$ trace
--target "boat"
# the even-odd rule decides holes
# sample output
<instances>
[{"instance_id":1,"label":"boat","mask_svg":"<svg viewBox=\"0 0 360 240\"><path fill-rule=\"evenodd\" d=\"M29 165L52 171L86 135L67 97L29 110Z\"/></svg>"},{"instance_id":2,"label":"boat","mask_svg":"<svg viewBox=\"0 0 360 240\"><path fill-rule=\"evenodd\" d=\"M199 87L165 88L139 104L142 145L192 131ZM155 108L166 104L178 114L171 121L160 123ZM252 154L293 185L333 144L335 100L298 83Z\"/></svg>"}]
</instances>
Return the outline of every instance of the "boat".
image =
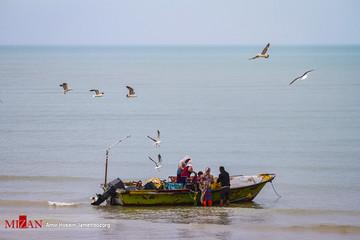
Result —
<instances>
[{"instance_id":1,"label":"boat","mask_svg":"<svg viewBox=\"0 0 360 240\"><path fill-rule=\"evenodd\" d=\"M165 205L171 206L178 205L200 205L201 191L191 186L185 189L183 189L181 184L175 182L175 177L169 177L170 181L161 181L157 178L149 179L144 186L140 181L135 181L123 182L118 178L107 184L103 194L97 194L97 197L94 197L92 205L99 205L106 200L108 204L112 205L133 206L142 206ZM252 201L259 193L265 185L267 183L272 181L276 175L265 173L267 174L251 175L240 175L230 176L230 202L245 202ZM220 192L221 186L214 178L214 183L211 185L213 205L220 202Z\"/></svg>"}]
</instances>

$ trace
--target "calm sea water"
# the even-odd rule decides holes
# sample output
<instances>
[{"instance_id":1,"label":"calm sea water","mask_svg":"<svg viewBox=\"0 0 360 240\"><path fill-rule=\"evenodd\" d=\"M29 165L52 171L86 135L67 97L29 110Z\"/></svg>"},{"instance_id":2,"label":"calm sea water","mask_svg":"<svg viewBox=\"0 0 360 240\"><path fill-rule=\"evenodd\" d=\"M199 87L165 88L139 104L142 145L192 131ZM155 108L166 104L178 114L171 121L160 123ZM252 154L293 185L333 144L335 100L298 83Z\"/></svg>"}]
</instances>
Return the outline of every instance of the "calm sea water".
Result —
<instances>
[{"instance_id":1,"label":"calm sea water","mask_svg":"<svg viewBox=\"0 0 360 240\"><path fill-rule=\"evenodd\" d=\"M52 238L187 239L239 239L272 237L276 239L357 239L360 233L359 181L360 155L360 46L277 46L270 46L268 59L247 60L259 52L264 46L239 46L117 47L113 46L81 47L0 47L0 154L0 232L2 237L13 239L24 237L28 239ZM276 197L271 185L267 185L252 203L232 204L230 208L174 207L153 207L131 208L108 206L92 207L89 198L102 191L99 186L104 180L105 151L111 145L129 134L133 136L110 150L108 180L118 177L124 180L137 179L146 180L155 176L164 179L175 174L177 163L186 155L190 155L197 171L210 167L215 176L219 175L218 168L221 164L233 175L244 174L277 173L274 185L281 198ZM5 220L17 219L24 213L31 219L41 219L46 223L78 224L83 223L110 224L110 228L90 227L45 227L35 230L5 229ZM163 158L163 168L157 172L147 156L154 158L160 153ZM146 136L156 136L156 129L161 130L162 144L158 150ZM300 80L289 86L292 80L310 69L315 69L306 80ZM138 98L126 99L126 85L133 86ZM104 97L95 99L89 91L94 88L105 92ZM73 90L65 95L59 85L66 81Z\"/></svg>"}]
</instances>

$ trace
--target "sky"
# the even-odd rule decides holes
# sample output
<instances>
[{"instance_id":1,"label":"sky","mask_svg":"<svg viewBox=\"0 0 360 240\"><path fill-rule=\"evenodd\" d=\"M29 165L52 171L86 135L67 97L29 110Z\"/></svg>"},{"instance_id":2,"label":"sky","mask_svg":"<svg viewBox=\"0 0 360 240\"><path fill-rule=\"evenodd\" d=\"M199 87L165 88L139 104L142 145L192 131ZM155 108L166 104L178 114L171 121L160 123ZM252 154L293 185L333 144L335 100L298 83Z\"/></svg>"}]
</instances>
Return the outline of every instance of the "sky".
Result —
<instances>
[{"instance_id":1,"label":"sky","mask_svg":"<svg viewBox=\"0 0 360 240\"><path fill-rule=\"evenodd\" d=\"M360 44L360 1L354 0L130 0L126 1L120 0L0 0L0 45L236 45L263 44L269 42L273 44Z\"/></svg>"}]
</instances>

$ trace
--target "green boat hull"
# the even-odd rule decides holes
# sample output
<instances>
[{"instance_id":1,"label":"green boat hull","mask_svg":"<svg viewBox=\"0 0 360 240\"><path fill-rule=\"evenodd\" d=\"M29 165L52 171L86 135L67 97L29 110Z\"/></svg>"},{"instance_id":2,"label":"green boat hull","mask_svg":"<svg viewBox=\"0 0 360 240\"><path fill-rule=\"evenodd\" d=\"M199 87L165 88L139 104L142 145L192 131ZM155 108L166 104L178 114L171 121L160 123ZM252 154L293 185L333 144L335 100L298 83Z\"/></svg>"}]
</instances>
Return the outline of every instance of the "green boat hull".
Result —
<instances>
[{"instance_id":1,"label":"green boat hull","mask_svg":"<svg viewBox=\"0 0 360 240\"><path fill-rule=\"evenodd\" d=\"M187 190L121 190L118 194L118 204L125 206L131 206L154 205L189 205L200 204L201 191L196 192ZM275 176L269 178L265 181L260 182L260 183L242 187L232 188L230 190L230 202L242 202L251 201L255 198L265 185L267 182L272 181ZM220 201L220 189L216 190L212 190L212 200L214 204L219 203Z\"/></svg>"}]
</instances>

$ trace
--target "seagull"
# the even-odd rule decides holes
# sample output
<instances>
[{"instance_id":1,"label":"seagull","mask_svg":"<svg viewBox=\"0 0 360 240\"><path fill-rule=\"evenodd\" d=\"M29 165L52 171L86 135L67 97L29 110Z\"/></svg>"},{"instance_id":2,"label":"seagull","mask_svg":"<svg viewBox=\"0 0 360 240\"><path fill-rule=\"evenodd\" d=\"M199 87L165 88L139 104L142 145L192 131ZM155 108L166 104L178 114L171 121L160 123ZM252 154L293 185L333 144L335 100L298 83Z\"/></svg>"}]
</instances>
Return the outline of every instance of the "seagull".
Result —
<instances>
[{"instance_id":1,"label":"seagull","mask_svg":"<svg viewBox=\"0 0 360 240\"><path fill-rule=\"evenodd\" d=\"M161 163L162 165L162 158L160 154L158 154L158 162L154 161L149 155L149 159L153 162L154 162L156 166L155 169L158 169L162 167Z\"/></svg>"},{"instance_id":2,"label":"seagull","mask_svg":"<svg viewBox=\"0 0 360 240\"><path fill-rule=\"evenodd\" d=\"M92 96L95 98L96 97L103 97L104 93L105 92L99 93L99 90L95 89L93 89L89 91L94 91L95 93L96 94Z\"/></svg>"},{"instance_id":3,"label":"seagull","mask_svg":"<svg viewBox=\"0 0 360 240\"><path fill-rule=\"evenodd\" d=\"M266 53L270 45L270 43L267 44L267 45L260 54L258 54L254 57L253 58L249 58L249 60L255 59L261 57L267 58L270 56L267 54Z\"/></svg>"},{"instance_id":4,"label":"seagull","mask_svg":"<svg viewBox=\"0 0 360 240\"><path fill-rule=\"evenodd\" d=\"M130 97L137 97L135 94L134 89L132 87L128 86L125 87L129 89L129 94L128 94L125 96L129 98Z\"/></svg>"},{"instance_id":5,"label":"seagull","mask_svg":"<svg viewBox=\"0 0 360 240\"><path fill-rule=\"evenodd\" d=\"M161 140L160 139L160 133L158 129L157 131L158 135L157 139L151 138L153 137L147 136L147 137L155 142L156 147L160 147Z\"/></svg>"},{"instance_id":6,"label":"seagull","mask_svg":"<svg viewBox=\"0 0 360 240\"><path fill-rule=\"evenodd\" d=\"M68 88L68 84L66 83L64 83L59 86L63 87L64 91L64 94L66 94L66 92L71 91L73 90Z\"/></svg>"},{"instance_id":7,"label":"seagull","mask_svg":"<svg viewBox=\"0 0 360 240\"><path fill-rule=\"evenodd\" d=\"M310 70L306 72L301 76L296 78L291 82L290 83L289 85L293 84L293 83L299 79L303 80L307 78L307 74L310 72L314 71L315 70Z\"/></svg>"}]
</instances>

